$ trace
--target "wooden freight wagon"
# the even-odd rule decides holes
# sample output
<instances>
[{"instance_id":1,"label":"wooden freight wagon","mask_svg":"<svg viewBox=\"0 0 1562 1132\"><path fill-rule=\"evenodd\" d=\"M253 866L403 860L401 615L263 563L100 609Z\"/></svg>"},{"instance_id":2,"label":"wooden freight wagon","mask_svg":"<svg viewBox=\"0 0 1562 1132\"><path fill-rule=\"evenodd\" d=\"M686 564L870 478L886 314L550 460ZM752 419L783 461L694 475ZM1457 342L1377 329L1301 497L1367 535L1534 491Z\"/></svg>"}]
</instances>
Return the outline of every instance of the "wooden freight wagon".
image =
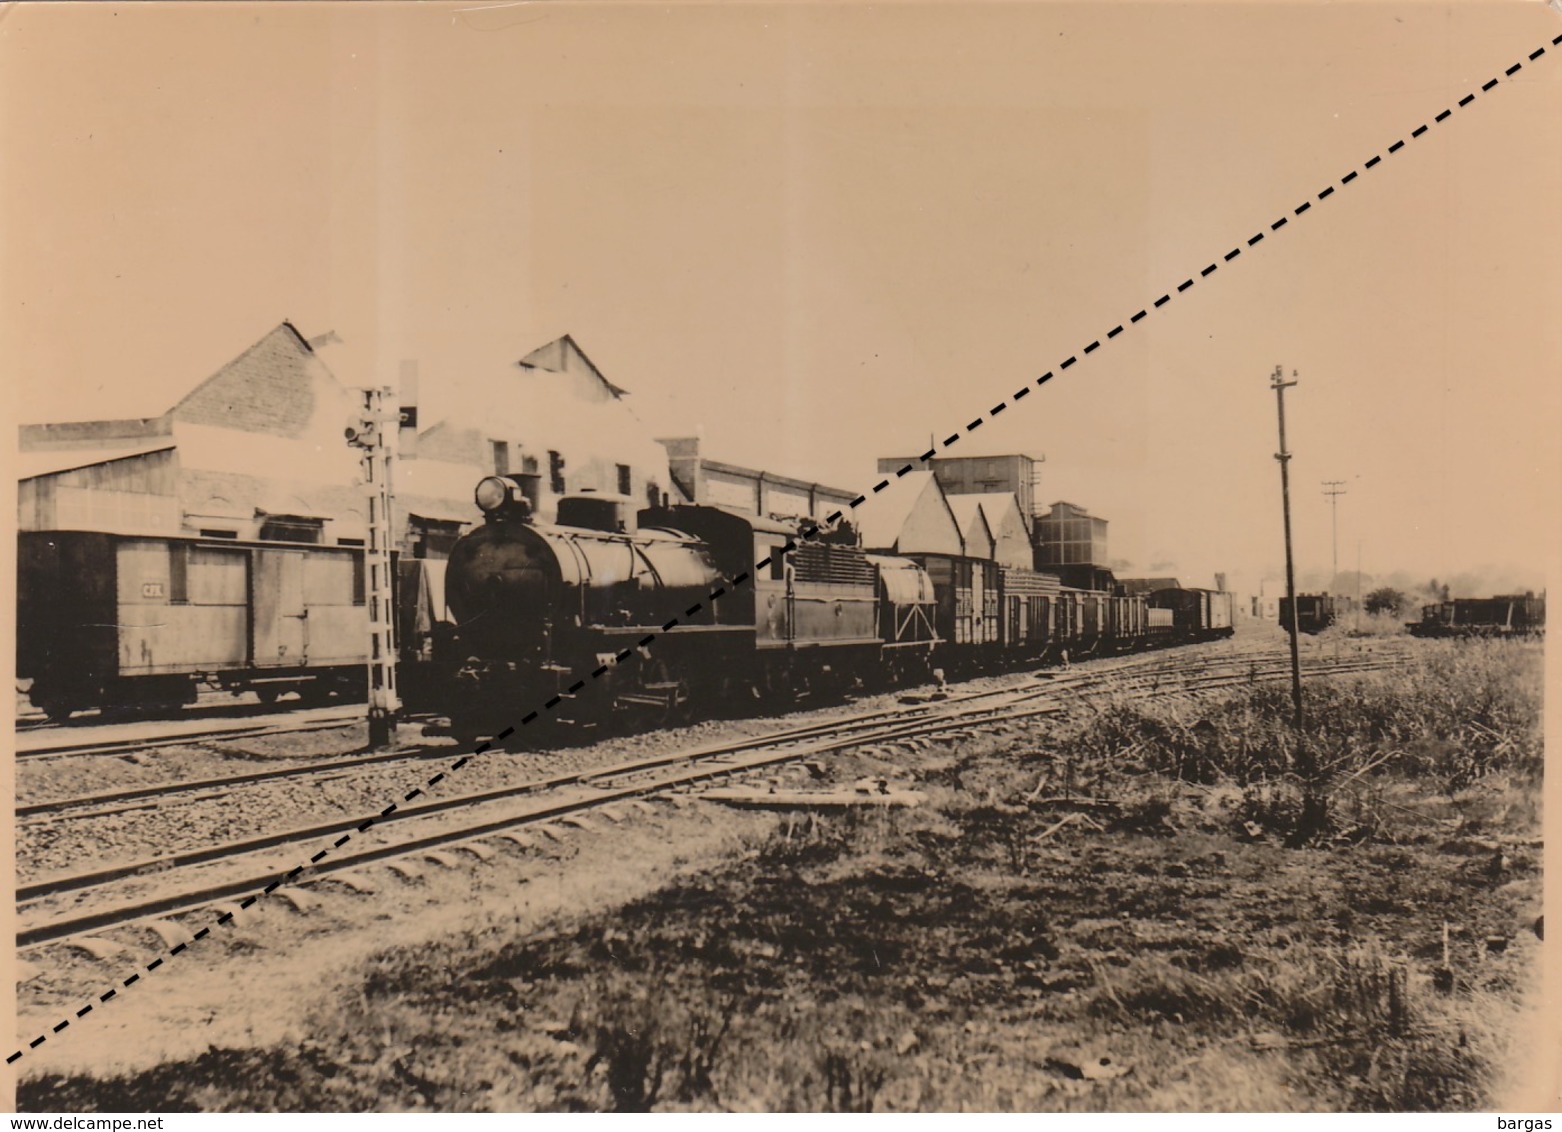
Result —
<instances>
[{"instance_id":1,"label":"wooden freight wagon","mask_svg":"<svg viewBox=\"0 0 1562 1132\"><path fill-rule=\"evenodd\" d=\"M907 556L921 565L931 579L938 598L938 614L937 629L944 640L958 647L996 645L999 640L999 567L994 561L941 554L913 554Z\"/></svg>"},{"instance_id":2,"label":"wooden freight wagon","mask_svg":"<svg viewBox=\"0 0 1562 1132\"><path fill-rule=\"evenodd\" d=\"M1350 613L1354 607L1353 600L1343 595L1317 594L1301 594L1295 598L1295 620L1299 632L1314 634L1319 633ZM1280 624L1282 628L1290 628L1293 618L1292 601L1289 597L1280 598Z\"/></svg>"},{"instance_id":3,"label":"wooden freight wagon","mask_svg":"<svg viewBox=\"0 0 1562 1132\"><path fill-rule=\"evenodd\" d=\"M1105 599L1109 615L1107 636L1112 648L1118 651L1126 651L1141 646L1149 636L1146 601L1143 596L1116 595Z\"/></svg>"},{"instance_id":4,"label":"wooden freight wagon","mask_svg":"<svg viewBox=\"0 0 1562 1132\"><path fill-rule=\"evenodd\" d=\"M1028 656L1039 656L1054 642L1053 617L1062 588L1058 577L1019 568L1000 568L1001 625L1003 645L1007 653Z\"/></svg>"},{"instance_id":5,"label":"wooden freight wagon","mask_svg":"<svg viewBox=\"0 0 1562 1132\"><path fill-rule=\"evenodd\" d=\"M1152 608L1170 610L1173 615L1175 637L1181 641L1194 641L1230 636L1233 631L1233 599L1230 593L1194 588L1164 588L1149 594L1149 603Z\"/></svg>"},{"instance_id":6,"label":"wooden freight wagon","mask_svg":"<svg viewBox=\"0 0 1562 1132\"><path fill-rule=\"evenodd\" d=\"M362 550L348 547L127 535L79 531L31 531L18 534L18 677L33 680L29 694L35 705L55 719L88 707L193 702L200 683L236 692L252 690L268 701L291 689L310 697L363 688L368 637Z\"/></svg>"}]
</instances>

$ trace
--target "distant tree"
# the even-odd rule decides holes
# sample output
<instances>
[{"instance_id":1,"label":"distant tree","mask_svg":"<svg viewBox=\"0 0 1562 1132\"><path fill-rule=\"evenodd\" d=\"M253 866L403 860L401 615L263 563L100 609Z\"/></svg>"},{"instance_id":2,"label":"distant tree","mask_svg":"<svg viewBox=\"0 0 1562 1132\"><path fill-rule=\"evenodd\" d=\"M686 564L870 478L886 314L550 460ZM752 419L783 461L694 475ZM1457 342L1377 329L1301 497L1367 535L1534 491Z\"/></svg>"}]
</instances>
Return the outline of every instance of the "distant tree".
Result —
<instances>
[{"instance_id":1,"label":"distant tree","mask_svg":"<svg viewBox=\"0 0 1562 1132\"><path fill-rule=\"evenodd\" d=\"M1388 613L1396 616L1402 613L1409 600L1407 595L1392 587L1383 586L1366 595L1363 603L1365 611L1369 614Z\"/></svg>"}]
</instances>

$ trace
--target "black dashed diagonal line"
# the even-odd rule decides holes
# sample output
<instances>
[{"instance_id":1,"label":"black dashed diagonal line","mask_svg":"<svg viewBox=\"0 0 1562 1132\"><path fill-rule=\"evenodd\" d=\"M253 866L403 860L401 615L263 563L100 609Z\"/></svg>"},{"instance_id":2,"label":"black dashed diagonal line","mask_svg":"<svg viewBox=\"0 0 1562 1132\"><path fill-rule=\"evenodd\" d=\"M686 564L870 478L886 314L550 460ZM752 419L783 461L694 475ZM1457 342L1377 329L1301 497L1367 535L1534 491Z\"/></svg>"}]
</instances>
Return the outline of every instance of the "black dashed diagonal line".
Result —
<instances>
[{"instance_id":1,"label":"black dashed diagonal line","mask_svg":"<svg viewBox=\"0 0 1562 1132\"><path fill-rule=\"evenodd\" d=\"M14 1064L72 1023L68 1017L6 1057L6 1064ZM245 910L304 872L302 865L238 903ZM979 427L983 420L1001 413L1008 403L1019 401L1031 391L1026 386L967 425L967 432ZM1128 319L1132 327L1170 302L1174 295L1167 292ZM749 572L743 572L714 589L706 598L710 603L749 580ZM557 695L521 718L518 726L528 726L563 701ZM1474 91L1460 99L1454 108L1445 109L1432 120L1438 125L1450 118L1456 108L1466 108L1476 97ZM405 801L437 785L448 776L444 771L432 775L423 787L408 794ZM801 539L810 540L819 534L821 525L809 523L800 530ZM228 927L236 921L231 911L216 915L213 926ZM96 997L100 1005L117 998L120 989L111 987ZM120 988L129 988L142 980L141 972L133 972L121 981ZM166 956L160 956L143 965L144 972L151 973L163 966ZM367 832L380 818L371 815L356 828L359 833ZM1381 163L1382 155L1375 155L1364 163L1361 171L1371 171ZM626 649L615 655L614 665L630 661L634 651ZM1277 232L1289 223L1284 214L1270 225L1270 233ZM1075 364L1079 355L1071 355L1057 366L1057 373ZM178 956L189 946L185 942L168 949L166 957ZM1354 184L1359 174L1354 169L1341 179L1340 186ZM1407 144L1401 139L1387 147L1386 153L1393 156ZM866 503L868 495L860 494L847 508L854 511ZM1411 140L1419 139L1430 130L1424 123L1411 132ZM323 849L309 858L310 864L317 864L332 852ZM516 727L511 725L494 737L501 742L515 733ZM471 756L463 756L450 766L451 773L467 765ZM1038 387L1052 380L1055 371L1048 371L1033 382ZM1504 76L1511 77L1523 68L1522 60L1505 69ZM944 449L956 444L963 434L956 432L943 441ZM1501 81L1494 77L1480 87L1482 93L1493 90ZM598 679L613 667L604 664L590 674L592 679ZM1246 241L1250 248L1265 239L1265 232L1261 231ZM1304 202L1293 211L1298 218L1311 209L1311 202ZM1191 277L1175 289L1180 296L1196 282ZM1548 51L1544 45L1528 55L1528 61L1536 60ZM333 844L339 850L355 836L347 833ZM94 1009L90 1002L74 1013L77 1018L83 1017ZM1216 271L1220 263L1212 263L1199 273L1204 278ZM1096 339L1079 353L1088 355L1102 344ZM657 640L654 634L642 638L640 648L647 648ZM934 458L935 449L930 449L918 458L923 464ZM838 510L825 521L829 525L839 521L845 516ZM1317 195L1322 202L1335 192L1333 185ZM212 928L204 927L194 934L197 940L205 938ZM1124 328L1120 324L1105 336L1114 340ZM474 755L486 752L492 745L485 742L474 749ZM676 618L666 624L662 632L670 632L679 623ZM885 489L890 481L884 480L872 489L875 494ZM1228 262L1240 254L1240 247L1223 257ZM788 543L781 553L795 553L796 544ZM1550 46L1562 45L1562 34L1552 39ZM394 805L381 812L383 817L394 811ZM757 564L761 570L770 564L768 559ZM909 466L897 472L897 477L907 473ZM575 686L583 689L585 680Z\"/></svg>"}]
</instances>

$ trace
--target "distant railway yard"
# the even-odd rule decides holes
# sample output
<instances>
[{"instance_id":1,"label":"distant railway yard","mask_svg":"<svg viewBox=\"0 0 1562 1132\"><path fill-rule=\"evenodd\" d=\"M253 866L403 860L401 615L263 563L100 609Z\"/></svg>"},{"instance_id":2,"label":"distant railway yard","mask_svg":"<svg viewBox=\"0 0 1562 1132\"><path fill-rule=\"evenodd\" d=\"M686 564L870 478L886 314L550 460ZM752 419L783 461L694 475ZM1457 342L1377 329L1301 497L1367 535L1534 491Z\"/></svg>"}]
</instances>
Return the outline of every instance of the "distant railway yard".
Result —
<instances>
[{"instance_id":1,"label":"distant railway yard","mask_svg":"<svg viewBox=\"0 0 1562 1132\"><path fill-rule=\"evenodd\" d=\"M1174 1106L1179 1076L1150 1050L1165 1025L1197 1029L1197 1004L1147 1008L1140 959L1105 944L1072 959L1064 937L1173 929L1187 938L1169 951L1184 999L1260 964L1208 960L1235 932L1211 912L1214 891L1185 906L1135 895L1147 880L1181 890L1212 860L1222 874L1270 867L1303 874L1264 896L1233 880L1234 914L1271 925L1236 948L1254 956L1273 942L1275 904L1315 894L1326 940L1303 940L1305 916L1290 915L1295 945L1353 957L1350 923L1399 916L1402 949L1382 950L1362 978L1408 978L1411 999L1434 1011L1443 978L1482 1010L1512 1011L1538 936L1538 825L1507 787L1533 745L1519 718L1489 712L1475 721L1502 739L1462 770L1450 735L1434 750L1411 734L1431 682L1455 677L1479 693L1469 657L1533 676L1534 644L1328 636L1303 643L1308 693L1350 715L1400 681L1403 705L1374 752L1318 724L1331 808L1321 826L1305 829L1279 737L1261 713L1285 702L1284 636L1253 625L1227 640L852 698L791 711L597 735L580 727L469 759L437 720L403 723L397 751L365 753L362 722L331 708L223 720L155 720L28 732L18 766L17 843L22 1032L49 1033L65 1017L112 1040L43 1044L32 1053L23 1093L36 1104L135 1104L160 1064L177 1064L188 1104L209 1108L250 1104L206 1062L230 1057L291 1078L282 1107L359 1103L388 1087L398 1106L649 1107L659 1100L651 1077L602 1091L618 1025L607 1014L715 962L709 949L757 947L754 985L691 998L724 1028L746 993L762 1005L735 1040L751 1043L775 1002L801 993L801 968L775 983L763 972L793 949L806 967L883 915L878 938L900 1003L862 1033L827 1007L826 1066L782 1043L783 1082L723 1070L721 1096L689 1079L676 1094L692 1107L903 1107L984 1102L956 1083L973 1041L1001 1059L1019 1056L998 1038L1048 986L1090 1049L1132 1050L1139 1076L1078 1078L1062 1051L1040 1056L1041 1084L1014 1104L1088 1108L1090 1090L1116 1089L1116 1103ZM502 1098L472 1091L485 1055L451 1060L440 1022L458 998L459 967L499 939L502 954L526 953L505 994L523 996L530 1091ZM938 899L997 886L1053 885L1021 924L1009 893L982 938L944 956L976 970L933 972L899 940L912 920L939 934ZM353 1008L444 950L451 955L439 1006L404 988L386 1025L405 1028L415 1013L429 1033L397 1035L405 1051L368 1059L332 1045ZM1360 880L1390 850L1472 884L1467 906L1439 910ZM986 982L999 1005L978 1014L934 1010L882 1034L885 1016L905 1012L903 975L923 998L959 999L948 983ZM255 904L246 898L441 771L445 780ZM1482 1029L1446 1087L1489 1096L1495 1032ZM794 893L803 926L732 924L777 885ZM831 912L809 897L865 869L873 887ZM648 929L660 946L692 947L688 972L645 956ZM1257 1039L1303 1048L1323 1034L1277 1023ZM1359 1090L1351 1104L1402 1103L1412 1085L1374 1080L1390 1101ZM896 1065L916 1061L919 1096L901 1096ZM841 993L872 997L850 975ZM988 1028L949 1029L958 1014ZM668 1021L655 1040L682 1044Z\"/></svg>"}]
</instances>

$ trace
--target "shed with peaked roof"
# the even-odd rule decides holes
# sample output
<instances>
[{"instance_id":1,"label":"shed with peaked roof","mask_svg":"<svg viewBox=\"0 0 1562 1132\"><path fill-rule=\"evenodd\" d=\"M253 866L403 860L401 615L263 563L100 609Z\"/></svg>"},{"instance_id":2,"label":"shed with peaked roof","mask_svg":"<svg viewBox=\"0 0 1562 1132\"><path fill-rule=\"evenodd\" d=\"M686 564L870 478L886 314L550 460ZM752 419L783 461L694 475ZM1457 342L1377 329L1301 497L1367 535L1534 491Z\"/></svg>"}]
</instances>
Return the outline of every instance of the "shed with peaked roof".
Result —
<instances>
[{"instance_id":1,"label":"shed with peaked roof","mask_svg":"<svg viewBox=\"0 0 1562 1132\"><path fill-rule=\"evenodd\" d=\"M911 472L902 477L891 478L884 489L868 498L855 512L865 550L878 553L905 554L926 553L960 555L965 553L959 522L932 472Z\"/></svg>"},{"instance_id":2,"label":"shed with peaked roof","mask_svg":"<svg viewBox=\"0 0 1562 1132\"><path fill-rule=\"evenodd\" d=\"M966 506L956 501L967 500L974 501L979 507L991 534L993 546L991 557L1001 565L1012 568L1033 569L1034 559L1029 532L1020 502L1013 492L982 492L984 493L951 494L949 498L952 506Z\"/></svg>"},{"instance_id":3,"label":"shed with peaked roof","mask_svg":"<svg viewBox=\"0 0 1562 1132\"><path fill-rule=\"evenodd\" d=\"M965 554L969 557L991 560L993 556L994 546L994 536L982 509L979 497L972 495L946 495L947 501L954 515L961 534Z\"/></svg>"}]
</instances>

